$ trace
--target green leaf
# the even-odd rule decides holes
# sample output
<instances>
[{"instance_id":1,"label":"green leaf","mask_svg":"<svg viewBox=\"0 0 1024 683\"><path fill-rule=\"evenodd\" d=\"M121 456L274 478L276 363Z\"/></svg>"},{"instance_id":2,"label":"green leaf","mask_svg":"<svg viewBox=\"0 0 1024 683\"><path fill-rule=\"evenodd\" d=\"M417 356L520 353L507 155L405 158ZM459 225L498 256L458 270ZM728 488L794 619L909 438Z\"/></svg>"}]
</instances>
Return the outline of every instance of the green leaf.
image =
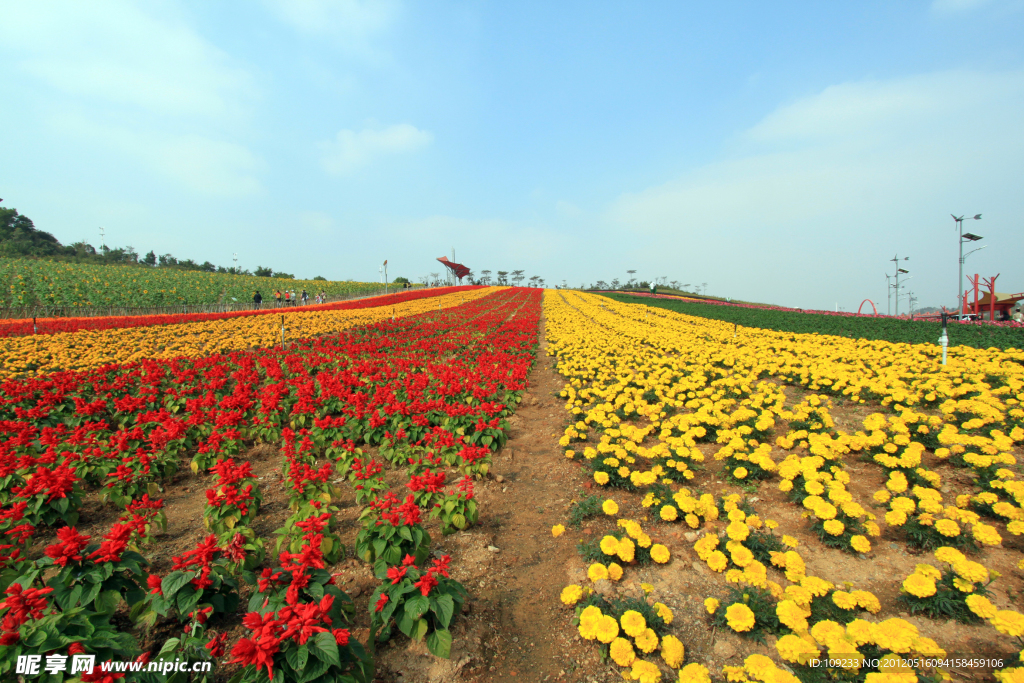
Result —
<instances>
[{"instance_id":1,"label":"green leaf","mask_svg":"<svg viewBox=\"0 0 1024 683\"><path fill-rule=\"evenodd\" d=\"M410 637L416 641L421 641L424 637L429 627L426 619L421 618L417 622L414 630Z\"/></svg>"},{"instance_id":2,"label":"green leaf","mask_svg":"<svg viewBox=\"0 0 1024 683\"><path fill-rule=\"evenodd\" d=\"M95 607L97 611L108 614L112 614L117 608L121 600L121 596L119 592L114 590L108 590L101 592L95 603Z\"/></svg>"},{"instance_id":3,"label":"green leaf","mask_svg":"<svg viewBox=\"0 0 1024 683\"><path fill-rule=\"evenodd\" d=\"M419 618L426 612L429 607L429 599L421 594L413 597L406 601L405 606L405 613L414 620Z\"/></svg>"},{"instance_id":4,"label":"green leaf","mask_svg":"<svg viewBox=\"0 0 1024 683\"><path fill-rule=\"evenodd\" d=\"M170 573L162 579L161 586L161 590L165 598L172 599L177 592L194 578L194 572L186 572L179 570Z\"/></svg>"},{"instance_id":5,"label":"green leaf","mask_svg":"<svg viewBox=\"0 0 1024 683\"><path fill-rule=\"evenodd\" d=\"M399 536L404 539L411 542L413 541L412 535L408 527L403 526L398 529Z\"/></svg>"},{"instance_id":6,"label":"green leaf","mask_svg":"<svg viewBox=\"0 0 1024 683\"><path fill-rule=\"evenodd\" d=\"M439 629L432 632L427 638L426 642L428 650L436 656L446 659L450 657L452 641L452 634L446 629Z\"/></svg>"},{"instance_id":7,"label":"green leaf","mask_svg":"<svg viewBox=\"0 0 1024 683\"><path fill-rule=\"evenodd\" d=\"M443 627L447 629L454 614L454 601L450 595L445 594L435 599L431 599L434 614L437 616L438 621Z\"/></svg>"},{"instance_id":8,"label":"green leaf","mask_svg":"<svg viewBox=\"0 0 1024 683\"><path fill-rule=\"evenodd\" d=\"M322 632L316 634L313 639L318 650L317 654L318 658L333 666L341 666L340 656L336 640L330 632Z\"/></svg>"},{"instance_id":9,"label":"green leaf","mask_svg":"<svg viewBox=\"0 0 1024 683\"><path fill-rule=\"evenodd\" d=\"M307 645L300 645L297 651L297 665L295 668L300 671L305 670L309 655L309 651Z\"/></svg>"}]
</instances>

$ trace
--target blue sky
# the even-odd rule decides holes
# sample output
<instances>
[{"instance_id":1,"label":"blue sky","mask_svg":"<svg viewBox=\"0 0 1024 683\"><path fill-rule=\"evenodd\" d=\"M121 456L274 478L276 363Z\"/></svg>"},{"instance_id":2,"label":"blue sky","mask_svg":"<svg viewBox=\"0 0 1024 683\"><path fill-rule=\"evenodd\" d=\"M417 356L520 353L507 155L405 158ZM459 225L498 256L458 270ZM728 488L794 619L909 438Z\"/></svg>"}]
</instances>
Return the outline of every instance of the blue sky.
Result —
<instances>
[{"instance_id":1,"label":"blue sky","mask_svg":"<svg viewBox=\"0 0 1024 683\"><path fill-rule=\"evenodd\" d=\"M984 214L966 226L992 246L969 257L965 272L999 276L998 291L1024 291L1024 190L1024 0L823 3L385 2L274 0L262 2L0 2L0 156L0 197L66 243L81 239L97 244L101 225L109 243L230 265L233 252L245 268L267 265L305 277L372 280L385 258L391 274L415 278L440 269L433 259L455 247L457 260L479 270L519 270L570 286L637 274L706 285L709 294L795 306L855 309L864 297L886 305L885 275L893 255L910 256L908 288L921 306L952 305L956 288L957 245L951 213Z\"/></svg>"}]
</instances>

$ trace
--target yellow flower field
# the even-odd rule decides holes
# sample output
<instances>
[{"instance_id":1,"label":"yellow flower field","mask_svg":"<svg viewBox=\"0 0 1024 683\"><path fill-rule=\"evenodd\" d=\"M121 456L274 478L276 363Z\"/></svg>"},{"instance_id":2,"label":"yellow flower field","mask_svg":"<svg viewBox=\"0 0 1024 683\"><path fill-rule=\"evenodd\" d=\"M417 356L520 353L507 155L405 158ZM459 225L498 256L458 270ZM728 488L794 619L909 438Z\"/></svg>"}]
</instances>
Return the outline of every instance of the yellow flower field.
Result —
<instances>
[{"instance_id":1,"label":"yellow flower field","mask_svg":"<svg viewBox=\"0 0 1024 683\"><path fill-rule=\"evenodd\" d=\"M901 655L944 655L943 646L900 617L874 621L871 615L901 610L988 627L992 640L1009 636L998 648L1021 649L1024 616L1012 609L998 609L984 595L999 574L985 567L988 549L1024 532L1024 485L1013 470L1024 435L1024 352L952 347L945 367L937 344L911 345L747 328L644 306L623 304L596 295L548 290L545 294L547 346L566 382L561 395L571 419L559 442L568 458L582 458L599 488L639 490L648 519L703 532L692 548L707 569L722 576L729 595L705 600L712 625L744 637L778 633L777 656L797 668L818 656L849 657L851 674L862 666L865 647L889 657L878 671L896 671ZM843 576L811 576L793 536L774 537L777 522L761 517L735 493L718 500L707 492L709 459L722 463L713 475L752 493L761 480L785 495L823 546L869 562L876 538L933 553L936 560L892 581L898 604L881 603L872 592L854 589ZM611 657L633 681L641 654L655 649L600 631L602 612L591 604L579 627L582 638L617 638ZM723 667L727 680L797 680L761 655L750 655L742 667ZM886 483L873 496L857 499L846 463L860 458ZM836 428L832 398L871 411L854 432ZM714 673L696 662L683 668L673 649L662 646L662 658L686 680L705 680ZM975 490L957 495L942 480L957 469L968 474ZM619 540L606 535L600 550L617 552ZM608 577L597 563L588 576L594 584ZM917 669L917 673L949 678L947 671ZM1010 665L1000 676L1024 675ZM620 510L613 502L604 512L613 516Z\"/></svg>"},{"instance_id":2,"label":"yellow flower field","mask_svg":"<svg viewBox=\"0 0 1024 683\"><path fill-rule=\"evenodd\" d=\"M271 347L280 343L282 315L285 322L286 340L332 333L351 327L373 323L393 317L403 317L454 306L486 296L502 288L493 287L472 290L379 307L344 310L307 311L237 317L228 319L158 326L100 330L89 330L49 335L0 338L0 355L3 359L0 379L49 373L60 370L85 370L111 363L127 363L149 359L164 359L183 356L192 357L253 347Z\"/></svg>"}]
</instances>

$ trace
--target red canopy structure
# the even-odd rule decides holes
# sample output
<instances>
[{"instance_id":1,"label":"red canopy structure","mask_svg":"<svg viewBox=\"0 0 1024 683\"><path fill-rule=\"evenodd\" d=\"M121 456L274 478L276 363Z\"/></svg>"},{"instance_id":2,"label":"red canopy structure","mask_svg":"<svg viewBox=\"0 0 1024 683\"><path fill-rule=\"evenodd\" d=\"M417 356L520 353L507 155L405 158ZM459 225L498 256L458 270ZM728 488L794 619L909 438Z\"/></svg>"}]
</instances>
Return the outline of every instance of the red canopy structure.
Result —
<instances>
[{"instance_id":1,"label":"red canopy structure","mask_svg":"<svg viewBox=\"0 0 1024 683\"><path fill-rule=\"evenodd\" d=\"M435 259L442 263L452 272L454 276L460 280L471 272L470 268L466 267L465 265L453 262L446 257L442 256L442 257Z\"/></svg>"}]
</instances>

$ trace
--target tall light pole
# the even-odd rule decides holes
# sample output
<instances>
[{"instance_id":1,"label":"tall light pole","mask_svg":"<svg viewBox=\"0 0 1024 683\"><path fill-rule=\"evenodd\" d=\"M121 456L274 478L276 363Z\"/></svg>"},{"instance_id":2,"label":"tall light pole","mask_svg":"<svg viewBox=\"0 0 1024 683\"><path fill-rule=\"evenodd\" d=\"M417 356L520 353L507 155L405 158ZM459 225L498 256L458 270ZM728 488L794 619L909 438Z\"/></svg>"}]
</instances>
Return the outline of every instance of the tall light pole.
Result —
<instances>
[{"instance_id":1,"label":"tall light pole","mask_svg":"<svg viewBox=\"0 0 1024 683\"><path fill-rule=\"evenodd\" d=\"M958 291L957 295L958 307L958 317L963 314L964 303L963 298L962 277L962 273L964 261L963 247L964 241L973 242L982 239L982 237L971 233L963 233L962 226L965 216L956 217L955 215L951 214L958 230L959 238L958 242L959 250ZM980 220L983 214L976 214L975 216L965 218L968 220Z\"/></svg>"},{"instance_id":2,"label":"tall light pole","mask_svg":"<svg viewBox=\"0 0 1024 683\"><path fill-rule=\"evenodd\" d=\"M890 281L891 277L889 274L885 274L887 282L887 315L891 315L891 303L892 285Z\"/></svg>"},{"instance_id":3,"label":"tall light pole","mask_svg":"<svg viewBox=\"0 0 1024 683\"><path fill-rule=\"evenodd\" d=\"M910 271L908 271L899 267L899 263L900 259L897 254L892 260L896 265L895 284L896 296L895 315L898 316L900 290L899 279L900 274L906 274ZM902 261L908 261L910 257L904 257Z\"/></svg>"}]
</instances>

